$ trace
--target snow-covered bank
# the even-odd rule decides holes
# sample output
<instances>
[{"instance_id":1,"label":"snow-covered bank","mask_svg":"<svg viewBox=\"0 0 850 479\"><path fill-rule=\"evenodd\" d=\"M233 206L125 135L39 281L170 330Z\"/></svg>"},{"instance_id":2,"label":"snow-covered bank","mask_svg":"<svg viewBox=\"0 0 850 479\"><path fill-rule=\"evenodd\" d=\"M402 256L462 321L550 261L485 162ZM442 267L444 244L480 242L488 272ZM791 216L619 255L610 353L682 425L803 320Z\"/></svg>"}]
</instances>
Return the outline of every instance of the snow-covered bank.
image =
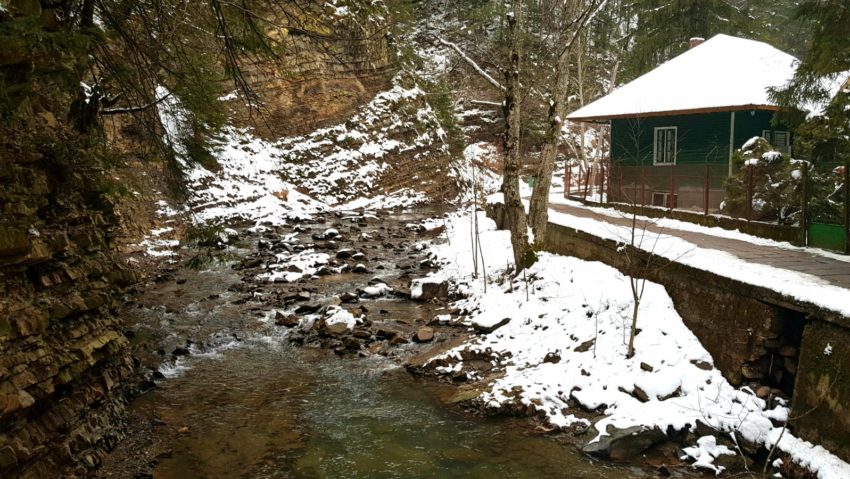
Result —
<instances>
[{"instance_id":1,"label":"snow-covered bank","mask_svg":"<svg viewBox=\"0 0 850 479\"><path fill-rule=\"evenodd\" d=\"M396 78L391 88L378 94L349 118L332 127L319 129L307 135L268 141L258 138L249 130L230 127L223 130L211 149L214 165L203 165L192 162L182 141L192 135L187 117L176 97L172 96L158 106L167 141L171 144L185 173L193 222L203 224L218 224L243 221L258 224L280 225L291 219L304 218L330 209L383 208L415 205L426 201L427 197L420 191L440 177L441 163L430 158L444 158L446 152L445 135L435 113L426 100L425 92L416 86L405 87L401 78ZM386 185L382 185L386 175L396 175Z\"/></svg>"},{"instance_id":2,"label":"snow-covered bank","mask_svg":"<svg viewBox=\"0 0 850 479\"><path fill-rule=\"evenodd\" d=\"M787 453L794 461L818 473L821 479L850 477L850 466L820 447L798 439L781 429L789 410L781 399L764 400L747 388L735 388L714 368L712 358L675 311L671 300L662 286L648 283L640 307L635 357L626 358L626 344L633 303L628 277L603 264L543 253L537 263L527 271L528 282L502 280L505 267L510 261L509 233L495 230L495 224L479 212L479 221L489 280L486 291L483 279L472 279L472 250L470 242L470 216L453 216L446 227L450 241L432 246L431 253L442 268L437 276L451 280L458 291L468 296L456 306L471 313L467 321L482 330L504 325L432 360L441 372L456 374L467 372L474 381L478 372L464 364L463 357L487 358L499 374L480 398L486 408L536 410L553 425L562 428L588 422L577 416L578 409L602 411L604 418L594 424L601 440L611 427L621 430L634 427L696 431L697 421L717 431L717 435L733 445L732 438L771 447L782 436L778 449ZM706 450L688 450L699 466L710 467L720 450L707 438L699 443Z\"/></svg>"}]
</instances>

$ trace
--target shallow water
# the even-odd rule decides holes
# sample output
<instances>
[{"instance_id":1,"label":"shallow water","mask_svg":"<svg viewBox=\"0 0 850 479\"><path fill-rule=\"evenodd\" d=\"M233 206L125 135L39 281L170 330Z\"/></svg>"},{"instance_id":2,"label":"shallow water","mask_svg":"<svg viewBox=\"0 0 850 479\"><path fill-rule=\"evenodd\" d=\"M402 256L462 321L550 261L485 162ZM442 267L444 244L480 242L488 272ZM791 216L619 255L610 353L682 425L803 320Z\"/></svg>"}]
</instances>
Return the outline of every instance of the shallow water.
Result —
<instances>
[{"instance_id":1,"label":"shallow water","mask_svg":"<svg viewBox=\"0 0 850 479\"><path fill-rule=\"evenodd\" d=\"M328 351L291 345L286 339L287 329L273 325L267 305L234 302L241 294L225 290L242 279L227 265L217 265L204 272L179 271L185 282L165 282L147 290L137 306L127 312L135 325L136 341L158 345L163 356L190 337L192 354L159 367L166 375L157 388L132 403L137 417L159 417L173 437L169 453L158 458L153 477L164 479L217 478L589 478L652 477L641 469L592 461L573 446L532 431L525 419L475 417L445 403L457 390L451 385L414 378L390 359L377 355L366 358L341 358ZM433 306L384 297L368 303L372 320L417 324L433 316ZM323 284L326 295L361 287L368 277L347 274L327 277L311 285ZM144 362L152 366L161 360L150 347ZM389 266L408 255L383 260ZM411 214L400 220L413 221L423 216ZM380 275L390 277L397 272L389 268Z\"/></svg>"},{"instance_id":2,"label":"shallow water","mask_svg":"<svg viewBox=\"0 0 850 479\"><path fill-rule=\"evenodd\" d=\"M385 359L340 359L323 351L305 350L271 339L247 341L214 357L196 358L191 368L176 378L163 382L160 388L135 404L160 416L166 423L190 428L177 438L171 457L161 460L155 471L155 478L213 478L236 477L275 478L409 478L413 477L522 478L568 477L577 478L615 478L639 476L641 471L592 462L569 445L563 445L549 437L530 433L520 419L483 419L453 411L442 403L453 387L415 379Z\"/></svg>"}]
</instances>

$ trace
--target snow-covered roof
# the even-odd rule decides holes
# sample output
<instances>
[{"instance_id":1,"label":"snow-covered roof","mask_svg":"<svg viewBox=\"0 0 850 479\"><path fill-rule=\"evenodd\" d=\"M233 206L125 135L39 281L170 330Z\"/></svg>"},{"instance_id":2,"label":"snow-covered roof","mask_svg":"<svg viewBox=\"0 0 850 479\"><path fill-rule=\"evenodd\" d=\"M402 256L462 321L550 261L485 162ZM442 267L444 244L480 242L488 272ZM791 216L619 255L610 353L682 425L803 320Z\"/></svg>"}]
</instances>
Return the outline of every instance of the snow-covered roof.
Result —
<instances>
[{"instance_id":1,"label":"snow-covered roof","mask_svg":"<svg viewBox=\"0 0 850 479\"><path fill-rule=\"evenodd\" d=\"M705 112L750 109L777 109L776 105L769 97L768 88L784 86L793 76L798 62L796 58L765 43L726 35L720 34L674 58L596 101L568 115L569 120L600 120L644 116L660 116L664 114Z\"/></svg>"}]
</instances>

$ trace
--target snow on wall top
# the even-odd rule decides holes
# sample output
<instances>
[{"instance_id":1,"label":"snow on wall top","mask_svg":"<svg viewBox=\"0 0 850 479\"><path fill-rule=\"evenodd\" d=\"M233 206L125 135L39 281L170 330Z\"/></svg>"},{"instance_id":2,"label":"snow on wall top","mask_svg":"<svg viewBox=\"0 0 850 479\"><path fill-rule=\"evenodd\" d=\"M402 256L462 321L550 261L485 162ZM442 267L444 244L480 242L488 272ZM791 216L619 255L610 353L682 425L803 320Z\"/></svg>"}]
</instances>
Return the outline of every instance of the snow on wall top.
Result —
<instances>
[{"instance_id":1,"label":"snow on wall top","mask_svg":"<svg viewBox=\"0 0 850 479\"><path fill-rule=\"evenodd\" d=\"M600 120L621 117L633 117L646 114L700 110L735 109L754 107L775 107L768 94L768 88L784 86L793 76L798 62L796 58L765 43L726 35L720 34L678 56L594 102L568 115L569 120Z\"/></svg>"}]
</instances>

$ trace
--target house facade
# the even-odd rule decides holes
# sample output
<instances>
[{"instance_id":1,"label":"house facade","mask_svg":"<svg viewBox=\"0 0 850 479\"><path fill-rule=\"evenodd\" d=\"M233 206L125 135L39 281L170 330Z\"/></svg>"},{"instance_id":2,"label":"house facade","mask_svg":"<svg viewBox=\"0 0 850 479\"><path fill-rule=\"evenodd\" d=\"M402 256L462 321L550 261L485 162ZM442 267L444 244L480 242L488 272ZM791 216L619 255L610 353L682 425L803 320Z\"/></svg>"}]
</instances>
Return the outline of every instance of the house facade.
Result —
<instances>
[{"instance_id":1,"label":"house facade","mask_svg":"<svg viewBox=\"0 0 850 479\"><path fill-rule=\"evenodd\" d=\"M723 200L725 179L734 172L733 153L754 136L763 136L779 151L790 155L792 140L790 132L773 121L778 108L769 97L769 88L782 86L793 76L796 59L764 43L723 35L719 35L703 43L699 43L686 52L598 100L570 114L567 119L574 122L602 122L610 124L610 174L609 197L612 201L689 209L716 211Z\"/></svg>"}]
</instances>

